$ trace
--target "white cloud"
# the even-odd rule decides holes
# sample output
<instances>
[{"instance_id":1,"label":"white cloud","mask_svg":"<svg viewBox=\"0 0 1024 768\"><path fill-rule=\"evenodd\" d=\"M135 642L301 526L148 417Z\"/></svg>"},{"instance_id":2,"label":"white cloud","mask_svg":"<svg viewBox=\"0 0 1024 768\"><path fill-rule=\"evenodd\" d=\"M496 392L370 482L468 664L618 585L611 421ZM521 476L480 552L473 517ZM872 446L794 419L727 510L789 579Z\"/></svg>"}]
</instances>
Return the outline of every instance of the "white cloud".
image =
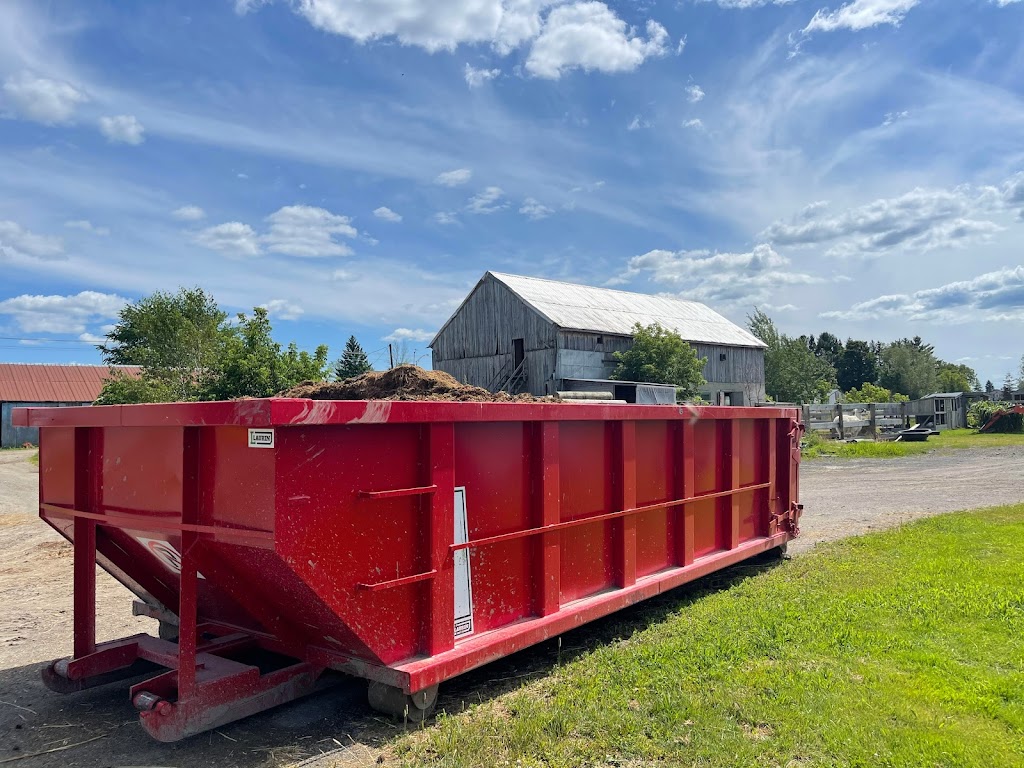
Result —
<instances>
[{"instance_id":1,"label":"white cloud","mask_svg":"<svg viewBox=\"0 0 1024 768\"><path fill-rule=\"evenodd\" d=\"M698 0L698 2L715 2L719 7L730 9L745 9L767 5L771 4L776 5L787 5L797 0Z\"/></svg>"},{"instance_id":2,"label":"white cloud","mask_svg":"<svg viewBox=\"0 0 1024 768\"><path fill-rule=\"evenodd\" d=\"M359 3L348 0L303 0L292 4L293 9L318 29L362 42L394 37L403 44L418 46L430 51L453 50L460 44L490 43L499 53L507 53L536 36L541 26L540 11L553 0L363 0ZM263 4L263 0L236 0L236 10L242 13Z\"/></svg>"},{"instance_id":3,"label":"white cloud","mask_svg":"<svg viewBox=\"0 0 1024 768\"><path fill-rule=\"evenodd\" d=\"M607 73L633 71L648 58L665 55L669 41L667 32L663 26L651 19L646 24L647 39L639 35L603 3L590 1L557 6L549 13L539 37L534 41L525 65L526 71L531 75L556 80L566 72L576 68Z\"/></svg>"},{"instance_id":4,"label":"white cloud","mask_svg":"<svg viewBox=\"0 0 1024 768\"><path fill-rule=\"evenodd\" d=\"M76 229L100 236L107 236L111 233L107 227L97 227L87 220L72 220L65 222L64 226L72 229Z\"/></svg>"},{"instance_id":5,"label":"white cloud","mask_svg":"<svg viewBox=\"0 0 1024 768\"><path fill-rule=\"evenodd\" d=\"M867 204L840 212L832 212L827 202L812 203L789 221L776 221L759 236L776 244L806 246L833 244L826 256L876 255L899 248L921 251L960 246L986 239L1003 228L990 217L1001 212L1024 210L1024 172L1007 180L1000 186L978 186L964 185L949 189L915 189L899 197L879 199Z\"/></svg>"},{"instance_id":6,"label":"white cloud","mask_svg":"<svg viewBox=\"0 0 1024 768\"><path fill-rule=\"evenodd\" d=\"M463 168L440 173L435 179L435 183L443 186L454 187L467 183L472 177L472 170Z\"/></svg>"},{"instance_id":7,"label":"white cloud","mask_svg":"<svg viewBox=\"0 0 1024 768\"><path fill-rule=\"evenodd\" d=\"M909 111L903 110L905 111L892 112L886 113L883 123L882 122L883 127L889 126L898 121L909 117Z\"/></svg>"},{"instance_id":8,"label":"white cloud","mask_svg":"<svg viewBox=\"0 0 1024 768\"><path fill-rule=\"evenodd\" d=\"M680 55L684 52L688 42L688 38L685 34L679 41L676 50L676 55Z\"/></svg>"},{"instance_id":9,"label":"white cloud","mask_svg":"<svg viewBox=\"0 0 1024 768\"><path fill-rule=\"evenodd\" d=\"M468 201L466 209L469 213L476 214L490 214L508 207L508 202L502 199L504 194L503 190L499 187L495 186L489 186Z\"/></svg>"},{"instance_id":10,"label":"white cloud","mask_svg":"<svg viewBox=\"0 0 1024 768\"><path fill-rule=\"evenodd\" d=\"M69 121L78 105L87 101L87 96L69 83L35 76L28 72L23 72L4 79L3 89L6 99L14 105L18 113L27 119L46 124L62 123Z\"/></svg>"},{"instance_id":11,"label":"white cloud","mask_svg":"<svg viewBox=\"0 0 1024 768\"><path fill-rule=\"evenodd\" d=\"M449 212L436 212L433 217L434 221L443 225L450 225L459 223L456 214Z\"/></svg>"},{"instance_id":12,"label":"white cloud","mask_svg":"<svg viewBox=\"0 0 1024 768\"><path fill-rule=\"evenodd\" d=\"M602 2L590 0L378 0L300 0L289 5L316 28L364 43L391 38L405 45L417 46L429 51L454 50L460 45L489 44L500 56L527 45L531 46L525 69L531 75L555 79L573 68L611 72L633 71L648 57L665 54L669 42L666 30L654 20L646 23L646 39L641 37ZM235 0L236 12L243 13L260 8L267 0ZM494 70L474 70L485 74L480 78L467 68L465 77L472 87L494 76Z\"/></svg>"},{"instance_id":13,"label":"white cloud","mask_svg":"<svg viewBox=\"0 0 1024 768\"><path fill-rule=\"evenodd\" d=\"M300 205L283 207L267 217L266 221L270 223L270 231L260 239L270 251L300 257L346 256L352 253L350 246L334 241L335 234L353 238L359 234L351 224L349 217L332 213L322 208Z\"/></svg>"},{"instance_id":14,"label":"white cloud","mask_svg":"<svg viewBox=\"0 0 1024 768\"><path fill-rule=\"evenodd\" d=\"M117 116L104 116L99 119L100 130L110 143L124 143L132 145L138 145L144 142L144 128L134 115L119 115Z\"/></svg>"},{"instance_id":15,"label":"white cloud","mask_svg":"<svg viewBox=\"0 0 1024 768\"><path fill-rule=\"evenodd\" d=\"M390 334L382 338L384 341L395 342L410 341L423 343L428 342L433 339L434 332L420 329L397 328Z\"/></svg>"},{"instance_id":16,"label":"white cloud","mask_svg":"<svg viewBox=\"0 0 1024 768\"><path fill-rule=\"evenodd\" d=\"M705 93L699 85L693 84L685 89L687 96L687 100L691 103L697 103L703 100L705 96Z\"/></svg>"},{"instance_id":17,"label":"white cloud","mask_svg":"<svg viewBox=\"0 0 1024 768\"><path fill-rule=\"evenodd\" d=\"M803 31L806 35L817 31L826 32L842 29L859 31L883 24L898 26L908 12L918 5L921 0L853 0L835 11L819 9Z\"/></svg>"},{"instance_id":18,"label":"white cloud","mask_svg":"<svg viewBox=\"0 0 1024 768\"><path fill-rule=\"evenodd\" d=\"M1016 3L1021 2L1021 0L990 0L990 2L994 2L998 7L1003 8Z\"/></svg>"},{"instance_id":19,"label":"white cloud","mask_svg":"<svg viewBox=\"0 0 1024 768\"><path fill-rule=\"evenodd\" d=\"M256 256L260 254L261 250L257 236L253 228L246 224L236 221L209 227L202 230L195 235L195 242L207 248L231 255L248 256Z\"/></svg>"},{"instance_id":20,"label":"white cloud","mask_svg":"<svg viewBox=\"0 0 1024 768\"><path fill-rule=\"evenodd\" d=\"M1017 266L983 274L970 280L952 282L936 288L917 291L912 293L888 294L854 304L849 310L824 312L821 317L844 320L870 320L882 318L903 318L913 321L925 321L951 324L979 320L995 321L1024 320L1024 267Z\"/></svg>"},{"instance_id":21,"label":"white cloud","mask_svg":"<svg viewBox=\"0 0 1024 768\"><path fill-rule=\"evenodd\" d=\"M684 298L717 303L750 305L767 303L778 288L788 286L812 285L826 282L824 278L788 270L791 260L779 254L768 244L760 244L748 253L720 253L703 250L695 251L680 251L654 250L630 259L625 272L608 283L619 285L646 273L652 282L667 287Z\"/></svg>"},{"instance_id":22,"label":"white cloud","mask_svg":"<svg viewBox=\"0 0 1024 768\"><path fill-rule=\"evenodd\" d=\"M129 300L115 294L108 294L91 291L84 291L75 295L22 295L0 301L0 314L11 315L22 331L28 333L68 333L81 334L87 332L87 325L102 319L114 318Z\"/></svg>"},{"instance_id":23,"label":"white cloud","mask_svg":"<svg viewBox=\"0 0 1024 768\"><path fill-rule=\"evenodd\" d=\"M273 317L284 320L297 320L304 312L303 308L294 303L283 299L274 299L259 306L267 309L268 313Z\"/></svg>"},{"instance_id":24,"label":"white cloud","mask_svg":"<svg viewBox=\"0 0 1024 768\"><path fill-rule=\"evenodd\" d=\"M627 126L627 131L633 131L641 129L646 129L652 127L652 123L644 119L639 115L636 115Z\"/></svg>"},{"instance_id":25,"label":"white cloud","mask_svg":"<svg viewBox=\"0 0 1024 768\"><path fill-rule=\"evenodd\" d=\"M400 222L404 219L402 216L386 206L381 206L373 211L374 216L381 219L392 222Z\"/></svg>"},{"instance_id":26,"label":"white cloud","mask_svg":"<svg viewBox=\"0 0 1024 768\"><path fill-rule=\"evenodd\" d=\"M0 221L0 261L15 258L46 259L54 259L61 258L64 253L63 243L60 237L37 234L23 228L13 221Z\"/></svg>"},{"instance_id":27,"label":"white cloud","mask_svg":"<svg viewBox=\"0 0 1024 768\"><path fill-rule=\"evenodd\" d=\"M470 88L475 88L480 86L487 82L496 78L501 74L501 70L496 68L492 69L477 69L466 63L464 71L464 75L466 82Z\"/></svg>"},{"instance_id":28,"label":"white cloud","mask_svg":"<svg viewBox=\"0 0 1024 768\"><path fill-rule=\"evenodd\" d=\"M174 210L171 215L178 220L187 221L197 221L205 218L205 211L200 207L193 205L186 205Z\"/></svg>"},{"instance_id":29,"label":"white cloud","mask_svg":"<svg viewBox=\"0 0 1024 768\"><path fill-rule=\"evenodd\" d=\"M683 122L683 127L701 130L705 127L701 119L695 118Z\"/></svg>"},{"instance_id":30,"label":"white cloud","mask_svg":"<svg viewBox=\"0 0 1024 768\"><path fill-rule=\"evenodd\" d=\"M532 220L539 220L547 217L554 213L553 209L549 208L533 198L526 198L519 210L519 213L525 215Z\"/></svg>"}]
</instances>

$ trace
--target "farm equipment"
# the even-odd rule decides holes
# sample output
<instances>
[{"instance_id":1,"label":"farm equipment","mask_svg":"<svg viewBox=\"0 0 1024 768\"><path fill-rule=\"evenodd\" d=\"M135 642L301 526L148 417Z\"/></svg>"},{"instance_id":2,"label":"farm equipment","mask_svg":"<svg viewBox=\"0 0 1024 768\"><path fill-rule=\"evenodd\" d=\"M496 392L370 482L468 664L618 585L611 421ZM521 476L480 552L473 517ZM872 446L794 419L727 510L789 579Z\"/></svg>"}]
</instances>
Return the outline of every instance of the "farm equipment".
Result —
<instances>
[{"instance_id":1,"label":"farm equipment","mask_svg":"<svg viewBox=\"0 0 1024 768\"><path fill-rule=\"evenodd\" d=\"M445 680L692 580L785 544L798 533L799 410L793 409L546 403L331 401L277 398L226 402L16 410L17 423L40 427L40 516L74 545L74 655L51 663L42 674L47 687L62 694L153 672L129 693L145 731L160 741L177 740L314 692L339 672L368 680L372 707L417 721L430 715ZM136 612L160 620L159 638L144 634L97 644L95 600L96 563L137 595Z\"/></svg>"},{"instance_id":2,"label":"farm equipment","mask_svg":"<svg viewBox=\"0 0 1024 768\"><path fill-rule=\"evenodd\" d=\"M993 412L988 422L978 429L980 433L985 433L989 431L1003 418L1011 414L1024 415L1024 405L1017 405L1010 408L1004 408Z\"/></svg>"}]
</instances>

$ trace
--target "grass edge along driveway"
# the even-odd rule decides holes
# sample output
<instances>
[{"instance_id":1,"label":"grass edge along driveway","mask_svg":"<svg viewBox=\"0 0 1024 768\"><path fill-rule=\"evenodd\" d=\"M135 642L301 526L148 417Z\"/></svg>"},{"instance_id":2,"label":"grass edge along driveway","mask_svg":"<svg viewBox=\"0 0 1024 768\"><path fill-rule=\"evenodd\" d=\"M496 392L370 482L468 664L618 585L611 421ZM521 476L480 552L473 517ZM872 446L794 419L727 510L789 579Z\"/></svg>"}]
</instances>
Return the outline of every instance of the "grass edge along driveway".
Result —
<instances>
[{"instance_id":1,"label":"grass edge along driveway","mask_svg":"<svg viewBox=\"0 0 1024 768\"><path fill-rule=\"evenodd\" d=\"M735 578L727 590L679 592L649 623L637 617L616 628L620 639L600 644L518 689L458 712L459 702L445 702L456 714L440 716L437 723L398 739L383 756L386 764L457 766L864 766L1021 766L1024 756L1024 504L930 518L895 530L837 542L771 569L750 569L750 578Z\"/></svg>"},{"instance_id":2,"label":"grass edge along driveway","mask_svg":"<svg viewBox=\"0 0 1024 768\"><path fill-rule=\"evenodd\" d=\"M808 436L808 445L803 452L803 458L810 460L822 458L890 458L923 454L938 451L947 451L994 448L1016 446L1024 446L1024 434L1008 434L1004 433L982 434L970 429L944 430L940 435L930 437L927 442L866 441L850 443L842 441L826 440L816 436Z\"/></svg>"}]
</instances>

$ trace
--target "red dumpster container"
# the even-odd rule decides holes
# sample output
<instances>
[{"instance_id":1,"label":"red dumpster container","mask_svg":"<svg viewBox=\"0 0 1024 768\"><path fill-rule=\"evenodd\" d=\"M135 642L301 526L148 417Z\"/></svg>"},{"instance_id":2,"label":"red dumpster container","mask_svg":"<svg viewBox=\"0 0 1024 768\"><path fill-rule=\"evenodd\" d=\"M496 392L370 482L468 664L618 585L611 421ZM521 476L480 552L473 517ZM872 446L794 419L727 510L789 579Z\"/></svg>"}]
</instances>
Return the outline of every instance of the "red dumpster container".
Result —
<instances>
[{"instance_id":1,"label":"red dumpster container","mask_svg":"<svg viewBox=\"0 0 1024 768\"><path fill-rule=\"evenodd\" d=\"M74 655L43 670L48 687L64 693L132 676L147 668L162 671L129 691L147 732L169 742L307 694L333 669L370 680L370 704L386 712L422 719L432 710L439 682L646 598L785 543L798 532L799 411L791 409L572 404L355 401L266 399L231 402L15 410L15 423L40 427L40 516L74 544ZM95 563L137 594L136 611L161 619L161 639L145 635L95 643Z\"/></svg>"}]
</instances>

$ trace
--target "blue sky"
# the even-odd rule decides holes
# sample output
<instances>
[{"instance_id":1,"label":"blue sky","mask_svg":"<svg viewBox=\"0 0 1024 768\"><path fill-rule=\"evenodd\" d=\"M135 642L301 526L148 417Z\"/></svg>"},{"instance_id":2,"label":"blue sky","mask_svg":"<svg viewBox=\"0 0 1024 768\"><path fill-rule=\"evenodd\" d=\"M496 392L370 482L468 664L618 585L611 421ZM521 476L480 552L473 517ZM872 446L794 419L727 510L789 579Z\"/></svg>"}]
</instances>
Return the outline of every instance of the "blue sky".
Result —
<instances>
[{"instance_id":1,"label":"blue sky","mask_svg":"<svg viewBox=\"0 0 1024 768\"><path fill-rule=\"evenodd\" d=\"M741 324L757 304L786 331L886 340L920 334L946 359L966 362L997 383L1018 364L1024 341L1024 1L1010 0L684 0L605 3L582 0L214 0L188 3L6 1L0 13L0 360L98 362L92 346L124 302L156 290L201 284L230 312L268 305L279 341L340 346L354 332L379 365L389 339L425 352L430 337L486 269L682 296L707 303Z\"/></svg>"}]
</instances>

